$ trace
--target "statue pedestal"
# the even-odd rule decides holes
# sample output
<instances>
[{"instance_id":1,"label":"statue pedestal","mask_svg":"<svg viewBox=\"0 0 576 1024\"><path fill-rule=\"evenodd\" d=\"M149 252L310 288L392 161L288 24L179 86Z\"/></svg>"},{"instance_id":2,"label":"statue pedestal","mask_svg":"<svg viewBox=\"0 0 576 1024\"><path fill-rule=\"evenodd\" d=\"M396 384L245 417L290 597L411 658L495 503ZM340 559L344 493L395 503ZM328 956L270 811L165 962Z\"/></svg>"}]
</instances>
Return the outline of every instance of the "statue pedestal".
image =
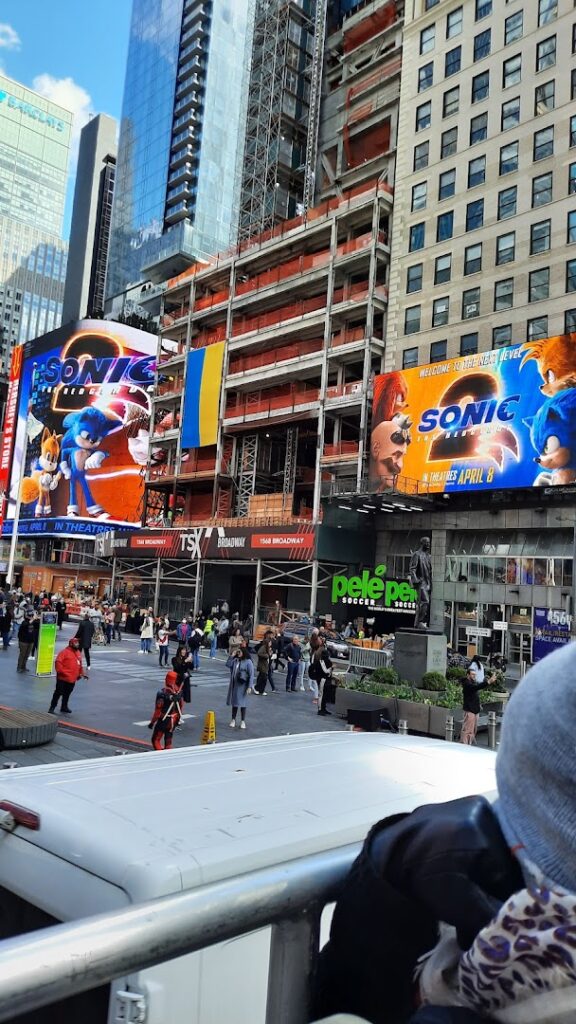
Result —
<instances>
[{"instance_id":1,"label":"statue pedestal","mask_svg":"<svg viewBox=\"0 0 576 1024\"><path fill-rule=\"evenodd\" d=\"M444 633L437 631L403 628L397 630L395 634L394 657L394 666L401 679L405 679L419 686L423 676L428 671L446 672L447 642Z\"/></svg>"}]
</instances>

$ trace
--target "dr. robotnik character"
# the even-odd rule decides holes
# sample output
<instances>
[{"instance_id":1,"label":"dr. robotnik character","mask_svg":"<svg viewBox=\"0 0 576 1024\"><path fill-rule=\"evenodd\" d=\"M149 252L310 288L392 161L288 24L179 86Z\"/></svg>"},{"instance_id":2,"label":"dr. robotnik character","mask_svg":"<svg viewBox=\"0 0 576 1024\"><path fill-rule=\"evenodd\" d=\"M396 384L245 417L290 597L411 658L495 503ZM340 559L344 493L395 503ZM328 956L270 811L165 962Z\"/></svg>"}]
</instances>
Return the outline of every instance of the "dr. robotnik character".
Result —
<instances>
[{"instance_id":1,"label":"dr. robotnik character","mask_svg":"<svg viewBox=\"0 0 576 1024\"><path fill-rule=\"evenodd\" d=\"M64 477L70 482L70 498L66 514L71 517L79 516L79 508L77 490L79 484L84 495L87 515L103 519L109 517L101 505L95 502L86 477L86 470L99 468L109 453L99 450L102 441L111 433L122 425L122 420L114 413L110 411L104 412L90 405L65 417L63 424L67 431L62 440L62 447L60 468Z\"/></svg>"},{"instance_id":2,"label":"dr. robotnik character","mask_svg":"<svg viewBox=\"0 0 576 1024\"><path fill-rule=\"evenodd\" d=\"M538 474L534 482L534 486L566 485L576 481L576 388L568 388L545 401L534 418L525 422L530 426L532 444L538 453L534 461L540 465L544 471Z\"/></svg>"}]
</instances>

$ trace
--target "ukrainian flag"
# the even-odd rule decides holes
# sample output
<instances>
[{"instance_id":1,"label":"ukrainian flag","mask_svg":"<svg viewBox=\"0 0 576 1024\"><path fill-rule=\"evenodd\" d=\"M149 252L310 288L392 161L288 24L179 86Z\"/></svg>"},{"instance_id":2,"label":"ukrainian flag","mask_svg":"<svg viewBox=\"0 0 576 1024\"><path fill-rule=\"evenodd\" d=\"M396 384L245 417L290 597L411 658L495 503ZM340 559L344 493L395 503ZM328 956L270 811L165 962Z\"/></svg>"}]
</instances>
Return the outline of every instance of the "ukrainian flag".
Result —
<instances>
[{"instance_id":1,"label":"ukrainian flag","mask_svg":"<svg viewBox=\"0 0 576 1024\"><path fill-rule=\"evenodd\" d=\"M186 448L195 448L217 444L218 435L219 408L222 382L225 343L221 342L207 347L190 351L187 357L184 409L182 431L182 446Z\"/></svg>"}]
</instances>

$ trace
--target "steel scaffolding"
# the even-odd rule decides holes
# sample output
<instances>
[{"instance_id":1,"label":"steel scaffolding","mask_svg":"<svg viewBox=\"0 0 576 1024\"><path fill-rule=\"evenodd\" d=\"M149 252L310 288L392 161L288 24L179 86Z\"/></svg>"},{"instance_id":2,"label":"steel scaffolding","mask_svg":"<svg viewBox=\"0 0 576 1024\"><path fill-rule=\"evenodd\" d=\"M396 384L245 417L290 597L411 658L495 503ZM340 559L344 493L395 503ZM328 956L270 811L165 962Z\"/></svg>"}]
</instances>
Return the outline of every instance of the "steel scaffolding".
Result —
<instances>
[{"instance_id":1,"label":"steel scaffolding","mask_svg":"<svg viewBox=\"0 0 576 1024\"><path fill-rule=\"evenodd\" d=\"M259 435L255 434L243 436L240 457L238 480L237 507L237 517L244 517L248 515L250 499L255 492L257 462L259 443Z\"/></svg>"},{"instance_id":2,"label":"steel scaffolding","mask_svg":"<svg viewBox=\"0 0 576 1024\"><path fill-rule=\"evenodd\" d=\"M316 6L314 24L313 55L309 69L310 79L310 89L307 142L304 175L303 210L305 215L314 202L316 178L316 166L318 155L318 143L322 87L324 50L325 46L327 9L327 0L316 0Z\"/></svg>"}]
</instances>

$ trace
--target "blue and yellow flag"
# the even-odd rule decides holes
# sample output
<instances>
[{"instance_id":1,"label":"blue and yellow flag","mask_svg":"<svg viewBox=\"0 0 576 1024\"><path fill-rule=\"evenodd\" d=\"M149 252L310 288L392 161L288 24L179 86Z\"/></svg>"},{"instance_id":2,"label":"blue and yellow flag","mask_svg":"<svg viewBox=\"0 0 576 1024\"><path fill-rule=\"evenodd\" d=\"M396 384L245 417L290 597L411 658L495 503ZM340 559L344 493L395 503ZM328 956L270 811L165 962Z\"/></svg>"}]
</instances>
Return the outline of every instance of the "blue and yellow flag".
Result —
<instances>
[{"instance_id":1,"label":"blue and yellow flag","mask_svg":"<svg viewBox=\"0 0 576 1024\"><path fill-rule=\"evenodd\" d=\"M184 409L182 429L182 447L187 448L195 448L217 444L220 396L222 385L222 377L225 343L221 342L207 347L190 351L187 357L187 364Z\"/></svg>"}]
</instances>

